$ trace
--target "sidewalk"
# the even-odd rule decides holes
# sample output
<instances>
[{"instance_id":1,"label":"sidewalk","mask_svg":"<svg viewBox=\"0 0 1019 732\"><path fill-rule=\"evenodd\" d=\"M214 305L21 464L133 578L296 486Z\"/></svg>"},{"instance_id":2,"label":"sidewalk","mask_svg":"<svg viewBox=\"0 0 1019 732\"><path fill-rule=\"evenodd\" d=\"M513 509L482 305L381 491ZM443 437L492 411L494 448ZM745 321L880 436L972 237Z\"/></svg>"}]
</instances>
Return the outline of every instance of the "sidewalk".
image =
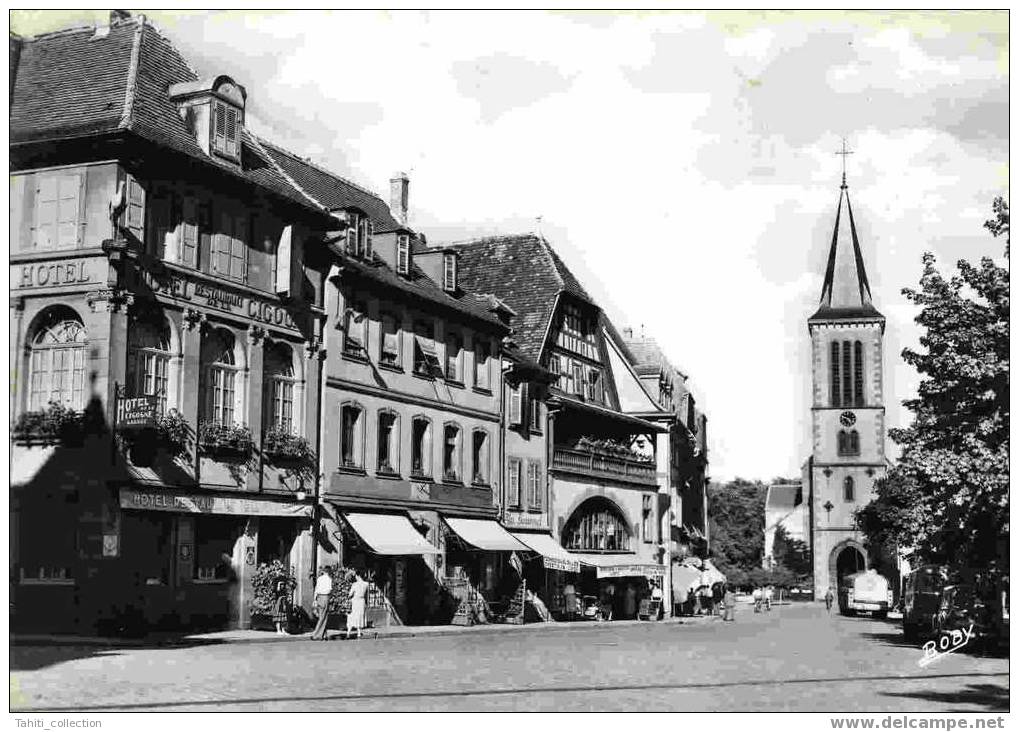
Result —
<instances>
[{"instance_id":1,"label":"sidewalk","mask_svg":"<svg viewBox=\"0 0 1019 732\"><path fill-rule=\"evenodd\" d=\"M281 636L272 631L248 630L227 630L204 633L186 634L154 633L139 639L55 634L10 634L10 645L35 646L92 646L138 648L167 647L212 644L280 643L284 642L311 641L310 632ZM488 624L469 626L395 626L365 629L362 640L376 639L453 636L457 635L544 632L565 632L599 627L603 628L653 624L650 621L623 620L599 622L585 621L522 624ZM656 622L669 625L701 624L719 621L718 616L700 616L670 618ZM343 631L329 630L330 640L343 640Z\"/></svg>"}]
</instances>

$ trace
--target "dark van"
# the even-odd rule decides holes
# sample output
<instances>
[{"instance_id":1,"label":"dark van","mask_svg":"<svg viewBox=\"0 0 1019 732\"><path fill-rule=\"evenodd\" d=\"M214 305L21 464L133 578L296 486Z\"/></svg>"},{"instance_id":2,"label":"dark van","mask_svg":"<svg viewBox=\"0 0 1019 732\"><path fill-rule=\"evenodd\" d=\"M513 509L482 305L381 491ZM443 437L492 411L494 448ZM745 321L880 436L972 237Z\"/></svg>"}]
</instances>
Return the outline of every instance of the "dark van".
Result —
<instances>
[{"instance_id":1,"label":"dark van","mask_svg":"<svg viewBox=\"0 0 1019 732\"><path fill-rule=\"evenodd\" d=\"M932 565L917 568L908 574L905 580L903 590L903 606L902 625L905 638L909 641L914 641L934 635L941 602L941 593L946 583L946 573L943 567Z\"/></svg>"}]
</instances>

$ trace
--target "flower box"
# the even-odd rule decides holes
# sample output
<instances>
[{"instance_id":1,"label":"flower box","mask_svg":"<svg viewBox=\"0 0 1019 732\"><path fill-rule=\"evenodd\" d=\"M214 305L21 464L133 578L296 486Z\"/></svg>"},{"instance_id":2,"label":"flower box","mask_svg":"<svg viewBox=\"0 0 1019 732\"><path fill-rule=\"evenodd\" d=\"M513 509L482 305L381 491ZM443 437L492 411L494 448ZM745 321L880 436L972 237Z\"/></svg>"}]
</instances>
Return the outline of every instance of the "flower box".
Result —
<instances>
[{"instance_id":1,"label":"flower box","mask_svg":"<svg viewBox=\"0 0 1019 732\"><path fill-rule=\"evenodd\" d=\"M276 462L307 463L315 462L316 457L309 442L304 438L279 429L272 428L263 434L262 452Z\"/></svg>"},{"instance_id":2,"label":"flower box","mask_svg":"<svg viewBox=\"0 0 1019 732\"><path fill-rule=\"evenodd\" d=\"M211 422L200 422L197 437L198 445L202 453L210 455L233 456L249 456L253 449L253 442L251 433L249 428L239 425L227 425Z\"/></svg>"},{"instance_id":3,"label":"flower box","mask_svg":"<svg viewBox=\"0 0 1019 732\"><path fill-rule=\"evenodd\" d=\"M11 430L13 439L16 444L29 445L60 445L81 444L85 433L83 413L68 408L61 404L51 402L45 409L21 413Z\"/></svg>"}]
</instances>

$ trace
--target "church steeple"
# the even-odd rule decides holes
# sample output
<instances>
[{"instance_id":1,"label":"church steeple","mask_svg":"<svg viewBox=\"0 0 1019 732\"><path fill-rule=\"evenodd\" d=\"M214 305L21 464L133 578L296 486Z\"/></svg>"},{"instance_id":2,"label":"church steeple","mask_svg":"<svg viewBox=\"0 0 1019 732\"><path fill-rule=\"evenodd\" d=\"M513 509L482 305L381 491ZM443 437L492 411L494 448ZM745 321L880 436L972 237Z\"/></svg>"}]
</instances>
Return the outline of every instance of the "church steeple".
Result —
<instances>
[{"instance_id":1,"label":"church steeple","mask_svg":"<svg viewBox=\"0 0 1019 732\"><path fill-rule=\"evenodd\" d=\"M851 206L844 170L843 175L831 244L821 293L819 309L811 319L828 318L881 318L880 313L874 308L870 289Z\"/></svg>"}]
</instances>

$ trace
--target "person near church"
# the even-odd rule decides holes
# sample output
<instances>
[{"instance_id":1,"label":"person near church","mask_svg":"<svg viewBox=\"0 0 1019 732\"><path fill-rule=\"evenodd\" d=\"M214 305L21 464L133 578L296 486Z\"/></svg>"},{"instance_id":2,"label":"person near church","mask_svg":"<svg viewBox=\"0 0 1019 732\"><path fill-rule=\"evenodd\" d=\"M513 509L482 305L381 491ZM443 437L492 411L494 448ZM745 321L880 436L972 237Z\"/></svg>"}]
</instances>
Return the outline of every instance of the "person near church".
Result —
<instances>
[{"instance_id":1,"label":"person near church","mask_svg":"<svg viewBox=\"0 0 1019 732\"><path fill-rule=\"evenodd\" d=\"M367 596L370 585L355 571L348 595L350 602L350 610L347 615L346 630L345 635L348 639L353 631L360 640L363 628L367 625Z\"/></svg>"},{"instance_id":2,"label":"person near church","mask_svg":"<svg viewBox=\"0 0 1019 732\"><path fill-rule=\"evenodd\" d=\"M329 613L329 600L332 589L332 580L328 569L324 567L320 569L314 592L313 611L316 615L317 621L311 636L311 640L327 640L327 628Z\"/></svg>"},{"instance_id":3,"label":"person near church","mask_svg":"<svg viewBox=\"0 0 1019 732\"><path fill-rule=\"evenodd\" d=\"M827 612L830 614L833 606L834 596L831 587L829 586L825 594L825 603Z\"/></svg>"},{"instance_id":4,"label":"person near church","mask_svg":"<svg viewBox=\"0 0 1019 732\"><path fill-rule=\"evenodd\" d=\"M763 592L761 587L755 587L753 591L752 596L754 607L754 613L760 613L763 599Z\"/></svg>"},{"instance_id":5,"label":"person near church","mask_svg":"<svg viewBox=\"0 0 1019 732\"><path fill-rule=\"evenodd\" d=\"M577 613L577 599L575 586L571 583L567 583L564 588L563 594L565 607L564 610L565 619L572 619Z\"/></svg>"},{"instance_id":6,"label":"person near church","mask_svg":"<svg viewBox=\"0 0 1019 732\"><path fill-rule=\"evenodd\" d=\"M731 622L735 622L735 614L736 598L735 593L731 585L726 585L724 593L724 610L723 621Z\"/></svg>"},{"instance_id":7,"label":"person near church","mask_svg":"<svg viewBox=\"0 0 1019 732\"><path fill-rule=\"evenodd\" d=\"M773 586L769 585L764 588L763 592L763 596L764 606L767 611L771 610L772 606L774 590Z\"/></svg>"}]
</instances>

